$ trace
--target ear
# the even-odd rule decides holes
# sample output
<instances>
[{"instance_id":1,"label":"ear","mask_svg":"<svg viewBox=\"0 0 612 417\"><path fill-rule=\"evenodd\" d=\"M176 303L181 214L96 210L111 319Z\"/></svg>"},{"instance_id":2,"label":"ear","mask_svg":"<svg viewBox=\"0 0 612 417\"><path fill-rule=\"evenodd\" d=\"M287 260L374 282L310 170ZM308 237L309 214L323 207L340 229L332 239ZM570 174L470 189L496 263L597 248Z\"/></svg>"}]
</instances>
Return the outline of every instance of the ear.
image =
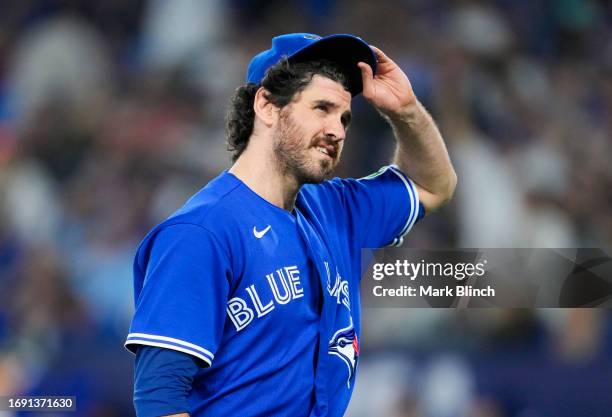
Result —
<instances>
[{"instance_id":1,"label":"ear","mask_svg":"<svg viewBox=\"0 0 612 417\"><path fill-rule=\"evenodd\" d=\"M269 127L273 126L276 122L278 114L278 109L273 103L269 101L266 97L267 90L261 86L257 91L255 95L254 102L254 109L256 116L256 118L260 119L262 123Z\"/></svg>"}]
</instances>

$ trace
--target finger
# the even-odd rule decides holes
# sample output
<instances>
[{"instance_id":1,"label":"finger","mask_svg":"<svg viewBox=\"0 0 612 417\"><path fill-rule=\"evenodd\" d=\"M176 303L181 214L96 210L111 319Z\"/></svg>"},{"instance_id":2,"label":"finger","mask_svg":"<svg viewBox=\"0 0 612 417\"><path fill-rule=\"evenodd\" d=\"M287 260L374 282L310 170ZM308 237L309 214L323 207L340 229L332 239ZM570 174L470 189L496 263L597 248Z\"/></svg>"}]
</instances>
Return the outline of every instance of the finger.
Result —
<instances>
[{"instance_id":1,"label":"finger","mask_svg":"<svg viewBox=\"0 0 612 417\"><path fill-rule=\"evenodd\" d=\"M377 59L377 62L382 63L389 61L391 61L391 60L383 51L376 47L372 45L369 45L375 54Z\"/></svg>"},{"instance_id":2,"label":"finger","mask_svg":"<svg viewBox=\"0 0 612 417\"><path fill-rule=\"evenodd\" d=\"M367 99L373 97L374 93L374 87L373 72L371 66L363 62L360 62L357 64L360 69L362 77L362 82L363 88L362 95Z\"/></svg>"}]
</instances>

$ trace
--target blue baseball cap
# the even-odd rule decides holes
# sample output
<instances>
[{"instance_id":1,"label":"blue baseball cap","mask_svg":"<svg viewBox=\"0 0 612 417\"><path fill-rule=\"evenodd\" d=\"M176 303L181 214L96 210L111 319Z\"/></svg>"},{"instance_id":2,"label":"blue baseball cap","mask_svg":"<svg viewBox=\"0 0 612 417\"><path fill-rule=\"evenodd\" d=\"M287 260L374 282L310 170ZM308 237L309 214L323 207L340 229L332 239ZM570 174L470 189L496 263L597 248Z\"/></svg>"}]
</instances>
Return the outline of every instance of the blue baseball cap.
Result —
<instances>
[{"instance_id":1,"label":"blue baseball cap","mask_svg":"<svg viewBox=\"0 0 612 417\"><path fill-rule=\"evenodd\" d=\"M327 59L336 63L343 69L348 78L348 86L352 96L358 95L363 90L361 72L356 63L364 62L370 65L375 75L377 63L375 54L366 42L356 36L348 34L336 34L324 37L308 33L292 33L278 36L273 38L271 48L256 55L251 61L247 69L246 82L260 84L264 78L267 71L270 67L279 62L281 58L287 57L290 62L304 62L319 59Z\"/></svg>"}]
</instances>

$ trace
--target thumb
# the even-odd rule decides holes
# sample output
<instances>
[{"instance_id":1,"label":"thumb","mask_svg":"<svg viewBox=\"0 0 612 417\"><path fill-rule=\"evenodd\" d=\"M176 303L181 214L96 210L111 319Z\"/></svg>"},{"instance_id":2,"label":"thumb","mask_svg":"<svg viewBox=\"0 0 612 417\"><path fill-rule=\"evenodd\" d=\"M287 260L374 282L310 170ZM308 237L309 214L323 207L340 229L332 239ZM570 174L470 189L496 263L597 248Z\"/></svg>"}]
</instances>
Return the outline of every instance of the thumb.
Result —
<instances>
[{"instance_id":1,"label":"thumb","mask_svg":"<svg viewBox=\"0 0 612 417\"><path fill-rule=\"evenodd\" d=\"M373 72L371 66L363 62L360 62L357 64L361 72L363 89L362 94L368 100L374 97L374 85Z\"/></svg>"}]
</instances>

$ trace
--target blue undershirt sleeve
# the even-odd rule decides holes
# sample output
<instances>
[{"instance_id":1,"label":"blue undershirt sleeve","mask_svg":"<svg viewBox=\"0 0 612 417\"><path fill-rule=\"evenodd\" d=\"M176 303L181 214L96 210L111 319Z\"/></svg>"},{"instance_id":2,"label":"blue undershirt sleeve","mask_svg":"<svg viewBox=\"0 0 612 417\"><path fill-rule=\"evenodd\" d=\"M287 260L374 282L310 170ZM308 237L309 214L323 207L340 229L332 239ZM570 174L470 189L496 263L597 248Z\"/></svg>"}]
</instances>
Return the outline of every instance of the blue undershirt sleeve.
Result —
<instances>
[{"instance_id":1,"label":"blue undershirt sleeve","mask_svg":"<svg viewBox=\"0 0 612 417\"><path fill-rule=\"evenodd\" d=\"M139 346L136 351L134 382L134 406L138 417L156 417L189 412L187 400L195 376L199 368L196 358L186 353L164 348L148 346Z\"/></svg>"}]
</instances>

